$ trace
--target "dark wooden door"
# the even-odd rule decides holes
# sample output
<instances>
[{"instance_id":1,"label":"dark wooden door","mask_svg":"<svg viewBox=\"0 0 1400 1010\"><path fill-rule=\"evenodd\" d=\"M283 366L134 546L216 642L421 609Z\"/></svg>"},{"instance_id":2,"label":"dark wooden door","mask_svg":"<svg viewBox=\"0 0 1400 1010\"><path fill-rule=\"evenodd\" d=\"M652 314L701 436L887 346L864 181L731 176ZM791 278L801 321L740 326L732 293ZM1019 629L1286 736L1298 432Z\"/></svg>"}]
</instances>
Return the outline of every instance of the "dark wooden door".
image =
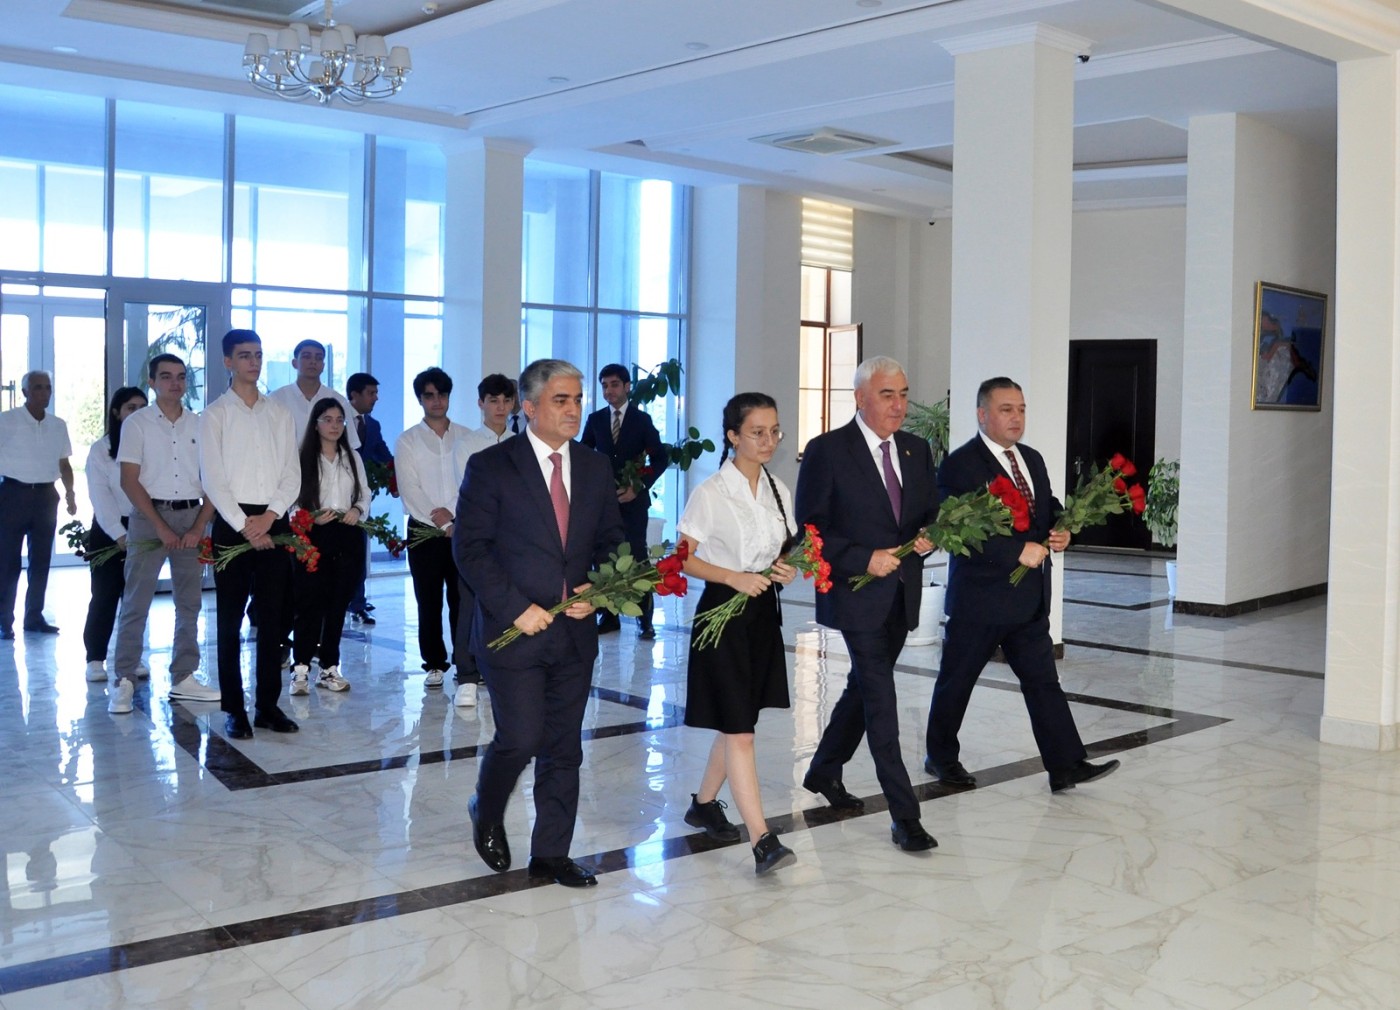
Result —
<instances>
[{"instance_id":1,"label":"dark wooden door","mask_svg":"<svg viewBox=\"0 0 1400 1010\"><path fill-rule=\"evenodd\" d=\"M1114 453L1122 453L1137 464L1143 479L1155 458L1156 340L1071 340L1070 345L1066 490L1071 492L1094 465L1101 468ZM1106 525L1081 531L1074 542L1085 545L1148 549L1152 536L1137 515L1112 516Z\"/></svg>"}]
</instances>

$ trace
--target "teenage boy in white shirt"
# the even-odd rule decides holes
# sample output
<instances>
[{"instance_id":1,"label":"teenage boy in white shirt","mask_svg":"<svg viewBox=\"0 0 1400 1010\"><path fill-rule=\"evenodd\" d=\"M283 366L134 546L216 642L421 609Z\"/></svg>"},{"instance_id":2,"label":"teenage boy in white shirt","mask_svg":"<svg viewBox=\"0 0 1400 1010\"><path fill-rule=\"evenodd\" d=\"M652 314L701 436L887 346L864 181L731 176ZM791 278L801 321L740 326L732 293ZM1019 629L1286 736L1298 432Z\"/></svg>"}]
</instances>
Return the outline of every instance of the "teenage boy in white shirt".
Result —
<instances>
[{"instance_id":1,"label":"teenage boy in white shirt","mask_svg":"<svg viewBox=\"0 0 1400 1010\"><path fill-rule=\"evenodd\" d=\"M347 419L347 434L352 449L359 449L360 441L356 427L348 425L352 412L349 400L333 389L322 384L321 378L325 368L326 351L324 345L313 339L304 339L295 346L292 358L297 377L294 381L271 392L268 396L288 410L292 418L294 434L298 448L308 425L312 406L321 398L332 397L339 401Z\"/></svg>"}]
</instances>

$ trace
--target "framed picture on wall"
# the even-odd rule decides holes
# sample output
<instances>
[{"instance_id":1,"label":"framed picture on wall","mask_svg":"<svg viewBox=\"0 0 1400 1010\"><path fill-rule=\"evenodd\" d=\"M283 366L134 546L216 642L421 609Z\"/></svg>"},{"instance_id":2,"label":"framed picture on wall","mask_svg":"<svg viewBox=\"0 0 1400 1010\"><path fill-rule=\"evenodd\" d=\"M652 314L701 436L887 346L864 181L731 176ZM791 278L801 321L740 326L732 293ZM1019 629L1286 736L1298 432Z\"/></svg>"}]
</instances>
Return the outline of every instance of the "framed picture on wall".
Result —
<instances>
[{"instance_id":1,"label":"framed picture on wall","mask_svg":"<svg viewBox=\"0 0 1400 1010\"><path fill-rule=\"evenodd\" d=\"M1258 281L1256 288L1253 346L1252 410L1320 410L1327 304L1327 295Z\"/></svg>"}]
</instances>

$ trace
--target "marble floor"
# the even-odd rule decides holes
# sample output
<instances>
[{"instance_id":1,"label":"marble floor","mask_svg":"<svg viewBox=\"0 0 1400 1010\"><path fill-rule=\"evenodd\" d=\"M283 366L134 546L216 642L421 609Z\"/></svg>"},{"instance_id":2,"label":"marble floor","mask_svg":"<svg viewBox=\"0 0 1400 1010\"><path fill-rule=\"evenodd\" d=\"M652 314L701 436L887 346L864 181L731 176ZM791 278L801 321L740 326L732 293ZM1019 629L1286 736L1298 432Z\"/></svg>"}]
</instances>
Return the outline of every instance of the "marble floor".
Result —
<instances>
[{"instance_id":1,"label":"marble floor","mask_svg":"<svg viewBox=\"0 0 1400 1010\"><path fill-rule=\"evenodd\" d=\"M167 700L171 607L162 599L152 612L152 676L130 716L108 715L103 685L85 682L80 630L86 602L86 572L55 572L50 611L63 634L0 643L0 804L8 896L0 907L0 1008L412 1008L833 1007L1273 1010L1400 1007L1400 757L1324 746L1316 740L1323 691L1324 601L1310 600L1228 620L1170 615L1160 560L1078 552L1067 557L1063 679L1090 753L1121 758L1119 773L1066 794L1050 795L1010 671L992 665L975 693L963 733L964 761L981 782L975 792L946 791L922 773L922 735L938 647L908 647L899 668L903 748L938 849L913 856L894 848L868 753L849 766L845 784L868 802L863 816L838 816L799 784L847 669L840 639L815 627L809 588L786 597L793 708L764 714L756 741L766 809L798 863L756 880L746 844L716 845L682 822L711 737L683 727L687 604L668 602L656 643L639 642L631 626L605 639L586 721L581 805L573 855L600 871L599 886L582 892L489 871L473 852L464 808L492 725L490 704L455 710L443 691L426 689L416 660L414 603L405 576L385 573L371 581L378 626L350 631L343 666L352 690L283 701L303 730L230 743L214 706ZM530 779L527 771L506 822L518 863L528 847Z\"/></svg>"}]
</instances>

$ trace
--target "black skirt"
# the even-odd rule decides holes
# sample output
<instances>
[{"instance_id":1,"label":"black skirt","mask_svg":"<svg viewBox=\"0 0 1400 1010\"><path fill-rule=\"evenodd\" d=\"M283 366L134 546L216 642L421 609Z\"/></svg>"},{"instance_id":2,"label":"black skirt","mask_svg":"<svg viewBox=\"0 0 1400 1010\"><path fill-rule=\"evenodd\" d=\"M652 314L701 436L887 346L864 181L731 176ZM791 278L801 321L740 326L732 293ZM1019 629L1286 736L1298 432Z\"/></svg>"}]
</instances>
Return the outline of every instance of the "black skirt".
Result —
<instances>
[{"instance_id":1,"label":"black skirt","mask_svg":"<svg viewBox=\"0 0 1400 1010\"><path fill-rule=\"evenodd\" d=\"M689 652L685 725L733 734L753 733L760 709L790 707L785 649L783 642L776 584L750 600L739 615L730 620L717 643L704 649L695 649L693 633ZM734 596L736 591L724 585L707 583L697 607L697 614L716 608Z\"/></svg>"}]
</instances>

